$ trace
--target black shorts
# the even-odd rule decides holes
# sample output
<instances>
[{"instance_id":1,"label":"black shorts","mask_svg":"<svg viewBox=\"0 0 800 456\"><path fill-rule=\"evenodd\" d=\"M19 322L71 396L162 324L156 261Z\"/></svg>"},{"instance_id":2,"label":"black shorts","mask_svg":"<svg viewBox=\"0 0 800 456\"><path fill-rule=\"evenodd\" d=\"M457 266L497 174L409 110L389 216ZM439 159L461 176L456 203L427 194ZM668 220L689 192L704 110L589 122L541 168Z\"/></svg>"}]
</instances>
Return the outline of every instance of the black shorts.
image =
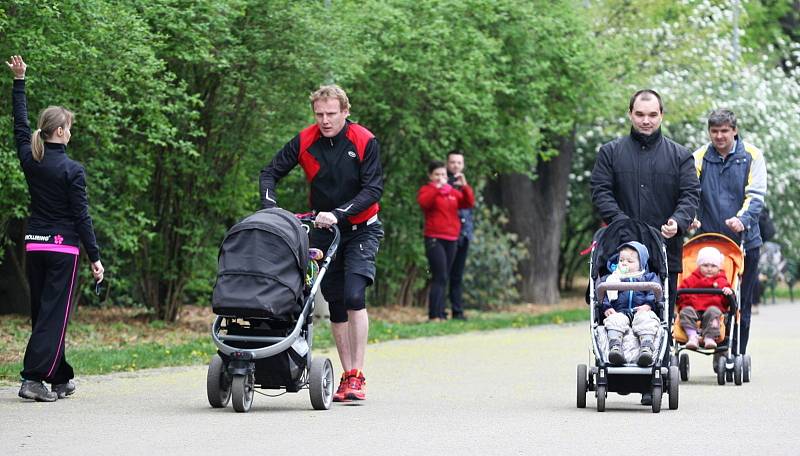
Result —
<instances>
[{"instance_id":1,"label":"black shorts","mask_svg":"<svg viewBox=\"0 0 800 456\"><path fill-rule=\"evenodd\" d=\"M357 274L368 279L367 285L371 285L374 281L376 270L376 258L381 240L384 234L381 222L377 221L370 225L359 226L355 231L351 226L345 226L342 231L339 247L323 280L322 286L325 299L329 302L344 300L345 274ZM327 251L333 237L332 232L324 229L315 229L311 231L310 242L311 247Z\"/></svg>"}]
</instances>

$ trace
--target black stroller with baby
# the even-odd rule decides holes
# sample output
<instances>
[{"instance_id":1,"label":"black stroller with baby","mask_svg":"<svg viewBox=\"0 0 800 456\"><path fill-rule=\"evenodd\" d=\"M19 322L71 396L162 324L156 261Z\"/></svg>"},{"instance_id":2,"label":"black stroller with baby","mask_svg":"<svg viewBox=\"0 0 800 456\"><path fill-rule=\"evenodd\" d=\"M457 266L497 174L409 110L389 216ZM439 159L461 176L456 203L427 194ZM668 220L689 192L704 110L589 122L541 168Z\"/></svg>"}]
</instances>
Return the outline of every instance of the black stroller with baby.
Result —
<instances>
[{"instance_id":1,"label":"black stroller with baby","mask_svg":"<svg viewBox=\"0 0 800 456\"><path fill-rule=\"evenodd\" d=\"M661 409L662 393L669 393L669 409L677 409L680 378L678 367L664 364L665 355L670 348L667 335L669 330L668 309L668 269L666 251L660 232L642 222L630 219L624 219L613 222L595 233L592 247L590 265L590 284L587 297L590 309L590 363L577 365L577 408L586 408L586 391L594 391L597 401L597 411L604 412L606 397L611 392L626 395L632 393L652 393L652 411L657 414ZM659 316L661 322L654 341L654 361L652 366L641 367L632 361L620 366L612 366L609 362L609 341L603 322L602 301L610 290L625 291L652 291L664 312ZM621 244L630 241L637 241L645 245L650 254L648 265L650 271L658 275L660 283L646 282L598 283L600 278L611 273L607 265L608 260L614 255Z\"/></svg>"},{"instance_id":2,"label":"black stroller with baby","mask_svg":"<svg viewBox=\"0 0 800 456\"><path fill-rule=\"evenodd\" d=\"M211 335L218 351L210 361L207 377L207 395L211 407L224 408L233 397L233 408L238 412L248 412L251 406L256 388L297 392L308 388L313 409L329 410L333 395L333 369L329 358L312 356L314 298L339 243L339 228L333 227L334 239L319 264L310 258L308 232L313 221L310 217L298 217L282 209L272 208L256 212L235 225L228 231L220 248L218 273L213 293L212 308L217 316L212 325Z\"/></svg>"}]
</instances>

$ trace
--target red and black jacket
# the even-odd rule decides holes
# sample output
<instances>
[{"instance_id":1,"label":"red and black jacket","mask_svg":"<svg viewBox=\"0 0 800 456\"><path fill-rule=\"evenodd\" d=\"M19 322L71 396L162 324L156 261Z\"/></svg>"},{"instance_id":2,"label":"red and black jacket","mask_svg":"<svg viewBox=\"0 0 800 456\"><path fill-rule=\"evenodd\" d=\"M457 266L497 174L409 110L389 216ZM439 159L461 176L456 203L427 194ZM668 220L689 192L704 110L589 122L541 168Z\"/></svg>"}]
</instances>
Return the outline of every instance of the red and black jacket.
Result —
<instances>
[{"instance_id":1,"label":"red and black jacket","mask_svg":"<svg viewBox=\"0 0 800 456\"><path fill-rule=\"evenodd\" d=\"M378 143L373 134L362 126L348 121L336 136L329 138L322 136L318 126L314 124L303 130L282 148L260 174L260 192L263 209L278 205L275 190L278 181L286 175L298 164L303 168L310 188L310 206L316 212L332 212L341 223L358 224L367 221L379 212L378 202L383 192L383 182Z\"/></svg>"}]
</instances>

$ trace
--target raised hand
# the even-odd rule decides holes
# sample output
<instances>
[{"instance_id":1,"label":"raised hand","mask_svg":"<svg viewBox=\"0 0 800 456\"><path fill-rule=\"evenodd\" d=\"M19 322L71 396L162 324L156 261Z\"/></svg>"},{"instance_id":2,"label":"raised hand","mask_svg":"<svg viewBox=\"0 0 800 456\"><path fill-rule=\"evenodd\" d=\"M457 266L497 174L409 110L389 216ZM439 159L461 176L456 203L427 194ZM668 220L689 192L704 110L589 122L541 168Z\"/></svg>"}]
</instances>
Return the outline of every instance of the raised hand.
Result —
<instances>
[{"instance_id":1,"label":"raised hand","mask_svg":"<svg viewBox=\"0 0 800 456\"><path fill-rule=\"evenodd\" d=\"M9 68L14 74L14 79L24 79L27 66L24 62L21 56L17 55L11 56L9 61L6 62Z\"/></svg>"}]
</instances>

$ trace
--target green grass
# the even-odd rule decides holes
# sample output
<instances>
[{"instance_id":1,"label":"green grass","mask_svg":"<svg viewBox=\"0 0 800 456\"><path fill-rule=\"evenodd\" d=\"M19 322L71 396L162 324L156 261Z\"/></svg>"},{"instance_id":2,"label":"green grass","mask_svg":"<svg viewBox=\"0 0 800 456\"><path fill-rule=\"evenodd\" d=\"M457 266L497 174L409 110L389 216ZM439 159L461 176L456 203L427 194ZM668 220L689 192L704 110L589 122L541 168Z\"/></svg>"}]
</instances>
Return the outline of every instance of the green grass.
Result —
<instances>
[{"instance_id":1,"label":"green grass","mask_svg":"<svg viewBox=\"0 0 800 456\"><path fill-rule=\"evenodd\" d=\"M783 284L775 287L775 295L776 299L790 299L789 287ZM768 288L765 290L764 297L761 302L771 303L772 297L771 291ZM794 299L800 299L800 284L796 285L798 286L793 287L793 291Z\"/></svg>"},{"instance_id":2,"label":"green grass","mask_svg":"<svg viewBox=\"0 0 800 456\"><path fill-rule=\"evenodd\" d=\"M97 347L92 346L90 339L88 345L69 349L69 361L79 375L87 375L134 371L141 369L174 366L205 364L216 351L209 334L198 334L194 339L181 343L158 343L154 342ZM519 328L547 324L557 324L587 320L588 316L586 309L571 309L551 312L539 315L516 313L489 312L472 314L468 321L451 320L446 322L404 323L393 323L377 320L370 321L369 342L374 343L395 340L449 335L475 331L483 331L507 328ZM333 344L329 325L320 324L314 327L314 348L320 350L332 348ZM18 382L21 361L0 363L0 382ZM0 328L15 327L14 336L18 345L29 335L29 326L22 329L18 326L22 319L5 320ZM86 329L82 323L70 326L70 332L83 333ZM124 323L115 323L117 330L124 331Z\"/></svg>"}]
</instances>

